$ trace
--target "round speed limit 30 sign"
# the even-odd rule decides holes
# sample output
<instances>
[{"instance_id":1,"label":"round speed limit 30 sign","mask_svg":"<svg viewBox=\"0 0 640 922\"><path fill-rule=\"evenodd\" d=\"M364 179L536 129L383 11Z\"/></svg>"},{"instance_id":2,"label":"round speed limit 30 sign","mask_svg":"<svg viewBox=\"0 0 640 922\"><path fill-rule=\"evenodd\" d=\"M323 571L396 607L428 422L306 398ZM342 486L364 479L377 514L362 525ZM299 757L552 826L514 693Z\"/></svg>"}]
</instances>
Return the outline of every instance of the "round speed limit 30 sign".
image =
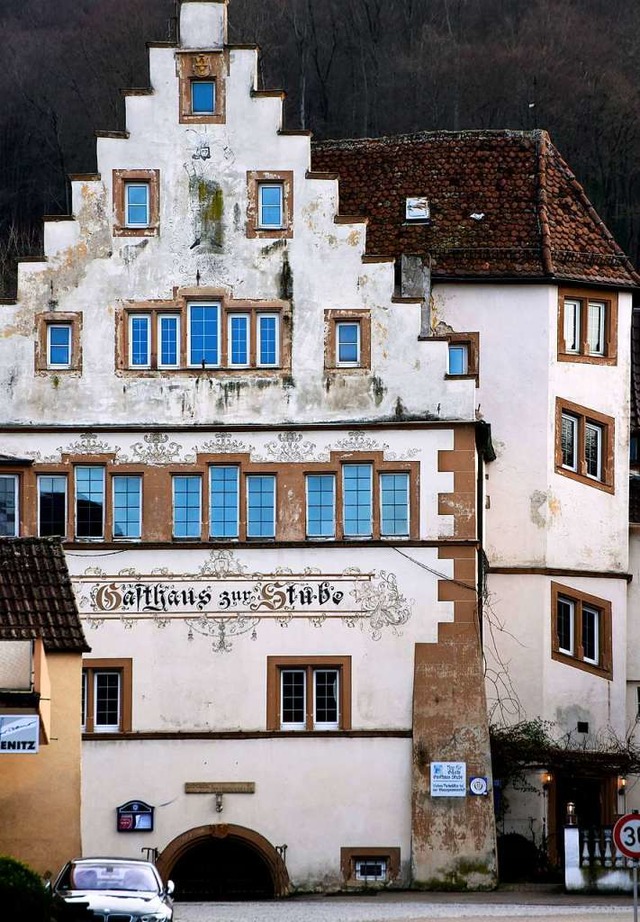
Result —
<instances>
[{"instance_id":1,"label":"round speed limit 30 sign","mask_svg":"<svg viewBox=\"0 0 640 922\"><path fill-rule=\"evenodd\" d=\"M618 850L625 856L632 859L640 859L640 813L633 813L624 815L617 820L612 831L613 840Z\"/></svg>"}]
</instances>

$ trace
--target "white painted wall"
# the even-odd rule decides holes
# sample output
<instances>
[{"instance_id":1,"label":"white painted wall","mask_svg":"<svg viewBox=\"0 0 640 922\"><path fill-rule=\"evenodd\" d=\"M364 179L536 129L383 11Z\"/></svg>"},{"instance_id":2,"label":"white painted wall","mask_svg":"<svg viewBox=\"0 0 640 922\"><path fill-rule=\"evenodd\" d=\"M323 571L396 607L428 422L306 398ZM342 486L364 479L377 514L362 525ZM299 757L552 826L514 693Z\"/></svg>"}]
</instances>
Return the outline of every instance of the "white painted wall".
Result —
<instances>
[{"instance_id":1,"label":"white painted wall","mask_svg":"<svg viewBox=\"0 0 640 922\"><path fill-rule=\"evenodd\" d=\"M338 182L305 178L310 165L310 138L281 135L282 105L280 99L250 96L256 84L256 51L235 49L230 52L225 125L179 125L176 56L173 48L150 48L150 74L153 94L126 98L128 138L99 138L96 146L100 180L73 182L73 210L76 221L47 224L45 263L23 263L19 272L19 303L5 310L5 334L0 341L0 383L8 393L5 415L13 423L67 422L71 405L80 424L108 419L115 424L136 421L161 424L243 422L377 419L402 413L444 419L474 419L474 389L471 380L446 380L447 343L418 341L420 305L392 303L394 281L392 263L363 264L366 224L336 224ZM293 278L293 379L285 389L279 379L260 389L252 386L252 376L242 375L231 399L225 386L211 371L201 376L120 377L114 376L114 311L124 300L169 299L175 286L195 286L198 272L201 286L224 288L238 299L278 298L285 249ZM83 312L83 375L33 376L34 314L47 308L51 282L58 310ZM372 374L346 375L329 387L323 372L324 309L367 308L372 314ZM247 170L294 170L294 236L288 242L246 238ZM112 237L112 171L116 169L156 169L160 171L160 237ZM224 204L222 252L205 252L197 244L199 212L189 181L215 181L222 189ZM204 40L201 19L223 5L186 3L182 7L187 36L199 47ZM210 160L193 159L205 142L211 150ZM219 20L211 24L209 43L218 43Z\"/></svg>"}]
</instances>

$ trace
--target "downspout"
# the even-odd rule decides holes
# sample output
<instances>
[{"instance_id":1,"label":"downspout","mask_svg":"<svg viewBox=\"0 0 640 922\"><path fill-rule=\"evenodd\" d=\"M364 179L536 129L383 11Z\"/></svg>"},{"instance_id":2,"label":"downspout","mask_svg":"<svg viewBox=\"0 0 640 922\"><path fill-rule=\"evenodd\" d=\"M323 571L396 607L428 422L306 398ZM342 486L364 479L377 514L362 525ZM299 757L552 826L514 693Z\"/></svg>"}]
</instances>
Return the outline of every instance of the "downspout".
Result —
<instances>
[{"instance_id":1,"label":"downspout","mask_svg":"<svg viewBox=\"0 0 640 922\"><path fill-rule=\"evenodd\" d=\"M478 532L477 570L477 592L478 626L481 649L483 645L484 594L488 564L484 548L485 474L485 464L496 459L491 437L491 425L483 421L477 421L476 426L476 444L478 461L477 470L476 497Z\"/></svg>"}]
</instances>

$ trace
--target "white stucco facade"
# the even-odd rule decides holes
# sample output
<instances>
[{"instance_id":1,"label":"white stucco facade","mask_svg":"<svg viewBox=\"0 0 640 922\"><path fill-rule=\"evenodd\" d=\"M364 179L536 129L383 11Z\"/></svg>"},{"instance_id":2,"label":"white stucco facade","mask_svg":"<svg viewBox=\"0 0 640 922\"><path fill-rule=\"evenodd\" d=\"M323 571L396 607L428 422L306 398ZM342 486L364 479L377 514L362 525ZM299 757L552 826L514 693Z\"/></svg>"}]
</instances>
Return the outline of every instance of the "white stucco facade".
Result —
<instances>
[{"instance_id":1,"label":"white stucco facade","mask_svg":"<svg viewBox=\"0 0 640 922\"><path fill-rule=\"evenodd\" d=\"M428 747L433 761L464 762L466 776L491 777L476 618L477 501L476 400L474 381L447 377L447 342L420 339L423 303L394 298L394 262L365 258L366 220L339 218L338 180L310 173L310 136L282 131L282 96L257 92L257 50L226 46L225 3L188 0L181 5L181 45L150 47L150 90L126 96L126 132L99 135L96 174L72 177L73 216L45 223L45 260L20 264L17 303L3 305L0 347L5 485L15 483L20 531L29 534L64 532L66 554L91 652L84 664L83 849L86 854L138 855L148 847L184 887L183 853L232 840L259 854L272 879L265 895L361 886L357 862L382 856L380 885L397 887L454 876L472 886L489 886L495 880L495 837L490 797L430 798ZM237 476L236 534L225 541L213 528L212 474L223 466ZM348 537L345 474L348 466L360 465L370 479L369 528ZM186 60L197 76L213 67L217 109L209 119L183 118ZM332 477L332 532L322 541L310 536L308 477ZM250 478L273 482L274 526L250 540ZM283 190L283 227L273 234L255 222L256 196L264 176ZM193 360L195 304L216 312L217 361ZM441 654L443 627L471 647L463 668L429 680ZM197 482L197 532L185 535L177 525L176 482ZM131 801L155 808L153 831L118 831L115 809ZM283 718L286 673L305 677L305 713L295 728ZM443 682L441 713L474 714L463 742L439 729L433 712ZM358 360L340 366L336 342L341 317L358 325ZM166 315L176 324L179 362L163 368L156 325ZM144 186L148 221L141 230L127 224L127 183ZM401 477L401 526L385 526L385 475ZM141 516L138 530L116 524L116 479L136 492L126 515ZM251 359L232 362L230 322L246 316ZM261 361L258 327L262 316L276 317L276 358ZM470 830L449 853L436 845L454 816ZM331 718L318 722L317 674L328 669ZM51 330L69 330L67 362L52 362ZM135 359L133 322L141 317L150 343L147 358ZM83 478L94 477L98 492L83 492ZM208 793L189 793L192 785L205 785Z\"/></svg>"}]
</instances>

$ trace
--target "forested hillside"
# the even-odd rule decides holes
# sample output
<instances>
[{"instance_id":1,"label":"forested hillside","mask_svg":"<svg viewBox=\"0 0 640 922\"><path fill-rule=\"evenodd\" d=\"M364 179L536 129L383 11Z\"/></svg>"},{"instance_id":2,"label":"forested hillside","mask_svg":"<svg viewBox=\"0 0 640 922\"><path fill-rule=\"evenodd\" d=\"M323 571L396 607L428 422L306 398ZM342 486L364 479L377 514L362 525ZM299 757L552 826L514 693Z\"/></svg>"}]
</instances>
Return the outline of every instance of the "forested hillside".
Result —
<instances>
[{"instance_id":1,"label":"forested hillside","mask_svg":"<svg viewBox=\"0 0 640 922\"><path fill-rule=\"evenodd\" d=\"M497 128L546 128L617 238L637 264L640 260L640 3L624 0L229 0L231 41L260 43L262 86L288 90L287 125L312 129L316 137L372 136L436 129ZM5 295L13 282L6 270L15 254L39 253L42 215L68 212L66 174L95 170L95 130L123 128L124 107L120 89L148 85L146 42L172 40L177 4L169 0L0 0L0 25L3 41L0 93L0 267Z\"/></svg>"}]
</instances>

